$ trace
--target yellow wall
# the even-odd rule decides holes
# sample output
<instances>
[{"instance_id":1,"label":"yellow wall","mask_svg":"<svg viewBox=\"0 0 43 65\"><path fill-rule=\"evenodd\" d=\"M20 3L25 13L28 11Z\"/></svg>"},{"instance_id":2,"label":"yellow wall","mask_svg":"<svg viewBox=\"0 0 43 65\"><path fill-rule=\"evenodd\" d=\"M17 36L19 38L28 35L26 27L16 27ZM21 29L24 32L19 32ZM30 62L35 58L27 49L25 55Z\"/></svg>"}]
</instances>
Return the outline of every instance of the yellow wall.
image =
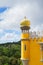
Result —
<instances>
[{"instance_id":1,"label":"yellow wall","mask_svg":"<svg viewBox=\"0 0 43 65\"><path fill-rule=\"evenodd\" d=\"M38 42L43 42L43 37L41 38L36 38L38 39L34 38L35 39L30 38L30 40L25 40L21 41L21 58L24 59L29 59L29 65L43 65L43 62L39 61L41 60L41 55L40 46ZM21 38L23 39L27 38L28 39L29 38L29 34L27 33L22 33ZM24 45L26 45L26 52L24 49Z\"/></svg>"},{"instance_id":2,"label":"yellow wall","mask_svg":"<svg viewBox=\"0 0 43 65\"><path fill-rule=\"evenodd\" d=\"M22 49L21 54L21 58L24 59L28 59L29 60L30 55L30 51L29 47L30 49L28 41L22 41L21 47L22 45L21 49L22 47L21 51ZM26 46L26 51L25 48L25 44Z\"/></svg>"},{"instance_id":3,"label":"yellow wall","mask_svg":"<svg viewBox=\"0 0 43 65\"><path fill-rule=\"evenodd\" d=\"M36 42L43 41L43 37L42 39L38 38L40 39L30 39L30 58L29 65L43 65L43 62L40 61L41 57L41 52L40 54L41 50L40 52L40 45Z\"/></svg>"}]
</instances>

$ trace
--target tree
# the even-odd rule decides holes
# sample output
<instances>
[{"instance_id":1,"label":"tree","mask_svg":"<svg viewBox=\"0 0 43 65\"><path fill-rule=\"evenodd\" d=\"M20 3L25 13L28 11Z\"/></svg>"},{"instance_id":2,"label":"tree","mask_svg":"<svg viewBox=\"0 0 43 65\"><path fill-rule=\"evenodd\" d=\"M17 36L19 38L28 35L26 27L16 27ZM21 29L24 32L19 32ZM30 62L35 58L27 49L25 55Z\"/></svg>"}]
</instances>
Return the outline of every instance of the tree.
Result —
<instances>
[{"instance_id":1,"label":"tree","mask_svg":"<svg viewBox=\"0 0 43 65\"><path fill-rule=\"evenodd\" d=\"M21 51L21 47L20 49L21 45L20 47L20 42L15 43L13 42L14 43L9 43L0 45L0 65L22 65L22 63L20 59Z\"/></svg>"}]
</instances>

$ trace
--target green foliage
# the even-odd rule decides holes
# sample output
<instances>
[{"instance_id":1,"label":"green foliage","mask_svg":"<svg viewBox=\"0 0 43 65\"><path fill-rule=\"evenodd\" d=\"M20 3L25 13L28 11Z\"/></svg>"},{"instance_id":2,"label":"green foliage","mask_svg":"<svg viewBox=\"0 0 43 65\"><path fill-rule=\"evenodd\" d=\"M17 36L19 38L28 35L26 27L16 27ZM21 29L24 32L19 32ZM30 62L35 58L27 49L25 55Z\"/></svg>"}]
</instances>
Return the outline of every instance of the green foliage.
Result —
<instances>
[{"instance_id":1,"label":"green foliage","mask_svg":"<svg viewBox=\"0 0 43 65\"><path fill-rule=\"evenodd\" d=\"M3 64L6 65L8 65L8 63Z\"/></svg>"},{"instance_id":2,"label":"green foliage","mask_svg":"<svg viewBox=\"0 0 43 65\"><path fill-rule=\"evenodd\" d=\"M20 58L21 53L20 55L21 51L20 48L21 50L20 46L21 48L20 43L21 42L15 43L14 42L12 43L0 44L0 65L22 65L22 63L20 59Z\"/></svg>"}]
</instances>

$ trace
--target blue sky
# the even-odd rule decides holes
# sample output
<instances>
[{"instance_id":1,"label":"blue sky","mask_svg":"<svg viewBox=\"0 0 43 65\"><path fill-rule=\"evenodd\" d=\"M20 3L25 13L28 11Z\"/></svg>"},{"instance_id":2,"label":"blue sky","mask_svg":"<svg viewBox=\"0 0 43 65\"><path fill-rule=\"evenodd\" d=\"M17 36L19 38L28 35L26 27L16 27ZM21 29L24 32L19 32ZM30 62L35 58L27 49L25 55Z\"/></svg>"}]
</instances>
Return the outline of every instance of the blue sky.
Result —
<instances>
[{"instance_id":1,"label":"blue sky","mask_svg":"<svg viewBox=\"0 0 43 65\"><path fill-rule=\"evenodd\" d=\"M43 31L43 0L0 0L0 43L9 42L11 42L15 41L16 42L20 40L20 36L21 32L20 27L20 21L25 18L23 17L25 16L29 19L31 23L31 27L30 31L37 31L35 32L39 31Z\"/></svg>"},{"instance_id":2,"label":"blue sky","mask_svg":"<svg viewBox=\"0 0 43 65\"><path fill-rule=\"evenodd\" d=\"M0 13L2 13L8 8L5 7L0 7Z\"/></svg>"}]
</instances>

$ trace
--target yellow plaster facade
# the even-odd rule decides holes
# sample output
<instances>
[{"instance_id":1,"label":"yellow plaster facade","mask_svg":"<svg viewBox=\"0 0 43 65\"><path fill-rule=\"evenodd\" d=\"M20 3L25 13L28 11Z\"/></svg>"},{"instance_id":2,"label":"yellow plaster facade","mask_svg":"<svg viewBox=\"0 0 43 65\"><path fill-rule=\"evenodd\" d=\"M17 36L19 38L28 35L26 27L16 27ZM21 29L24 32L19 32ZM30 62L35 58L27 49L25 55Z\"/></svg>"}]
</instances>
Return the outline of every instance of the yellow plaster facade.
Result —
<instances>
[{"instance_id":1,"label":"yellow plaster facade","mask_svg":"<svg viewBox=\"0 0 43 65\"><path fill-rule=\"evenodd\" d=\"M30 21L26 19L24 20L20 23L21 27L20 25L22 31L21 36L21 59L23 63L23 65L43 65L43 37L39 38L41 37L35 38L37 37L31 38L29 33L30 25ZM28 28L28 29L27 30L27 28Z\"/></svg>"}]
</instances>

